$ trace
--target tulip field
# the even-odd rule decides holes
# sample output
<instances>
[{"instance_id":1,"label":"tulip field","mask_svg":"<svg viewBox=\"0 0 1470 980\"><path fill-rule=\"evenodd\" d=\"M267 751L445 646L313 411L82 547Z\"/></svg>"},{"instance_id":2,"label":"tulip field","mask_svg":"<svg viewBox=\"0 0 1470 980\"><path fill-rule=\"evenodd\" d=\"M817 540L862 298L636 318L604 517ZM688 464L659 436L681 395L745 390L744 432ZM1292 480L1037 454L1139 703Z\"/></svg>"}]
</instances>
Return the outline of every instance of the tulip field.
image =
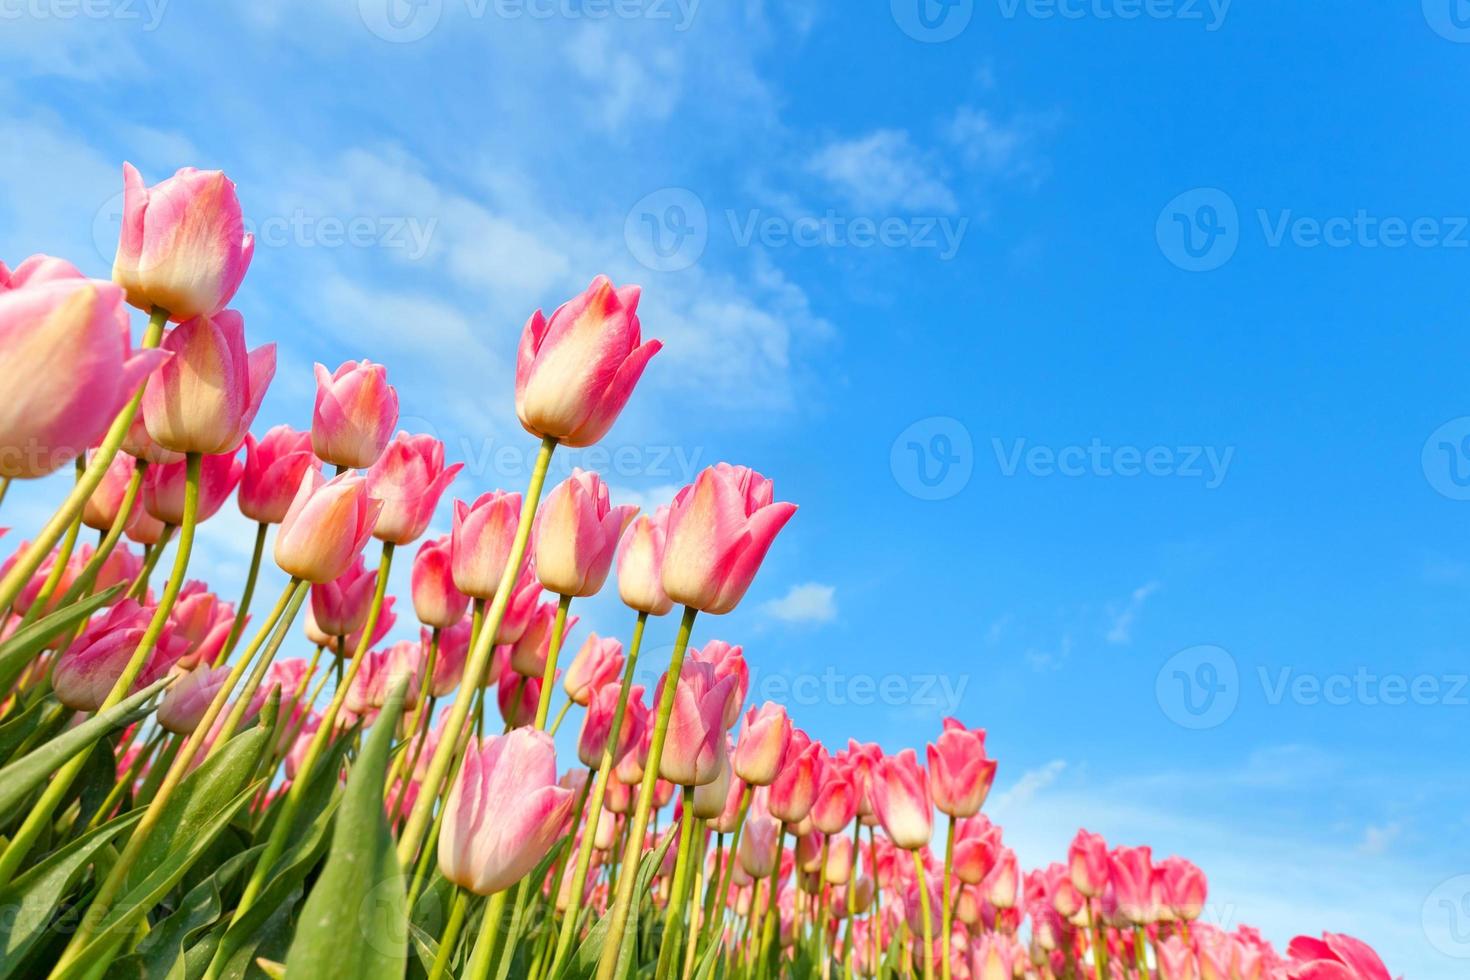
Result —
<instances>
[{"instance_id":1,"label":"tulip field","mask_svg":"<svg viewBox=\"0 0 1470 980\"><path fill-rule=\"evenodd\" d=\"M737 608L798 510L758 459L712 464L651 514L615 499L600 474L580 469L549 486L554 453L603 441L647 373L659 371L661 341L643 338L639 288L600 276L549 314L530 312L515 353L514 391L477 392L487 413L515 413L535 460L528 483L447 499L462 470L435 436L399 430L399 397L372 349L334 369L318 364L309 432L259 417L277 368L275 344L251 333L230 301L248 288L253 247L232 182L221 172L185 169L153 185L124 164L122 227L110 282L86 278L67 259L38 254L0 270L0 525L6 487L58 473L70 479L43 525L7 532L0 587L0 978L292 978L768 980L775 977L1026 980L1390 980L1394 974L1364 942L1329 930L1276 946L1250 925L1212 923L1207 869L1138 841L1108 841L1085 829L1047 866L1024 867L985 805L1004 762L987 755L985 718L950 718L908 747L867 742L860 712L840 745L808 737L797 709L751 701L746 650L725 640L719 617ZM256 529L244 592L222 595L190 574L210 517L232 506ZM579 602L609 590L626 606L626 633L567 642ZM421 639L386 644L390 625L412 611ZM411 595L388 596L391 569L411 566ZM428 536L436 516L453 522L451 534Z\"/></svg>"}]
</instances>

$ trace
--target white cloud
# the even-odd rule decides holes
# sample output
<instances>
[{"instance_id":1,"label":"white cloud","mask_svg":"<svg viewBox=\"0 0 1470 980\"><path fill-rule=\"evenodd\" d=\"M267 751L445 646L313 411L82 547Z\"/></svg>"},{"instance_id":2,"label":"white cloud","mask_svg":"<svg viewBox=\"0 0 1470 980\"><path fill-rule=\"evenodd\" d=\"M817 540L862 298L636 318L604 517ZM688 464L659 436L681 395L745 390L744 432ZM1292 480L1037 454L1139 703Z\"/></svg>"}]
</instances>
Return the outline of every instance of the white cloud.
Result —
<instances>
[{"instance_id":1,"label":"white cloud","mask_svg":"<svg viewBox=\"0 0 1470 980\"><path fill-rule=\"evenodd\" d=\"M762 603L761 611L773 618L792 623L807 623L828 622L836 618L835 586L816 583L806 583L792 586L785 596Z\"/></svg>"},{"instance_id":2,"label":"white cloud","mask_svg":"<svg viewBox=\"0 0 1470 980\"><path fill-rule=\"evenodd\" d=\"M1109 606L1110 624L1105 634L1107 642L1114 645L1124 645L1130 643L1135 622L1145 603L1161 587L1159 582L1151 581L1133 590L1125 604Z\"/></svg>"},{"instance_id":3,"label":"white cloud","mask_svg":"<svg viewBox=\"0 0 1470 980\"><path fill-rule=\"evenodd\" d=\"M956 209L955 197L930 158L916 147L905 130L881 129L861 137L829 143L809 160L808 169L832 184L857 208L880 211L899 209L910 211L935 210L948 213Z\"/></svg>"},{"instance_id":4,"label":"white cloud","mask_svg":"<svg viewBox=\"0 0 1470 980\"><path fill-rule=\"evenodd\" d=\"M1054 784L1067 769L1067 763L1063 760L1052 760L1041 767L1023 773L1016 783L996 795L991 807L996 813L1002 813L1010 809L1027 805L1039 794Z\"/></svg>"},{"instance_id":5,"label":"white cloud","mask_svg":"<svg viewBox=\"0 0 1470 980\"><path fill-rule=\"evenodd\" d=\"M1358 853L1367 856L1376 856L1384 854L1395 841L1400 837L1403 827L1397 823L1390 823L1382 826L1370 826L1366 828L1362 839L1358 846Z\"/></svg>"}]
</instances>

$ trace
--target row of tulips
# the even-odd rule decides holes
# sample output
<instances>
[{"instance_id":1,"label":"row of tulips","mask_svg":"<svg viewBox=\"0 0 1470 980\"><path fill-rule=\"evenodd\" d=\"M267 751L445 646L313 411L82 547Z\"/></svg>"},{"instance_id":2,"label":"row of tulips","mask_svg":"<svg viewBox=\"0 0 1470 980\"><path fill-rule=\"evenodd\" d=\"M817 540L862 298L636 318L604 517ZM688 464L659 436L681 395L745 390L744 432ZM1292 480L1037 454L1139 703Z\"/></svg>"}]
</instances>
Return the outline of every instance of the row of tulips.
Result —
<instances>
[{"instance_id":1,"label":"row of tulips","mask_svg":"<svg viewBox=\"0 0 1470 980\"><path fill-rule=\"evenodd\" d=\"M1377 955L1350 936L1297 939L1282 956L1250 928L1228 934L1205 923L1206 878L1193 864L1079 833L1066 862L1026 874L983 808L997 773L981 731L949 718L923 754L854 741L833 749L798 728L780 704L746 705L750 676L742 647L695 635L697 617L734 611L796 507L776 500L772 482L746 466L714 465L653 514L615 503L600 476L579 469L542 496L554 451L595 445L614 424L661 343L641 338L638 288L600 278L548 316L536 311L522 330L515 371L515 415L541 447L527 488L452 501L450 534L427 536L462 468L433 436L398 432L399 401L383 367L365 360L317 370L311 429L250 433L276 369L274 345L249 348L243 317L229 307L253 254L233 185L222 173L185 170L151 188L125 165L123 226L111 283L87 278L65 260L38 255L0 273L0 489L73 466L74 483L49 520L0 567L0 905L0 976L565 978L866 977L1218 980L1389 980ZM249 574L239 597L222 597L188 576L196 533L231 500L256 530ZM630 614L629 642L591 632L570 651L575 601L601 593L611 577ZM646 629L678 610L671 659L651 693L635 681ZM421 637L382 645L402 614L386 589L397 548L414 545L408 600ZM257 598L269 550L285 581L274 601ZM554 735L576 724L576 759L558 761ZM128 305L149 316L136 348Z\"/></svg>"}]
</instances>

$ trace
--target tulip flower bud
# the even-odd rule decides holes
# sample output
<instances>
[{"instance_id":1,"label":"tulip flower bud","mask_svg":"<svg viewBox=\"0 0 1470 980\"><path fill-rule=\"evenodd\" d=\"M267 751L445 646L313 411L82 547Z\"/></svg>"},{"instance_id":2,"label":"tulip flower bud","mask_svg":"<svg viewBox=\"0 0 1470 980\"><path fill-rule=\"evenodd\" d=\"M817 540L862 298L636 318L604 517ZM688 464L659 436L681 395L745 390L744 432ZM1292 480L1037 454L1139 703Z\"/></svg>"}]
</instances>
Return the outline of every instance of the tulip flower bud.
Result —
<instances>
[{"instance_id":1,"label":"tulip flower bud","mask_svg":"<svg viewBox=\"0 0 1470 980\"><path fill-rule=\"evenodd\" d=\"M133 457L124 453L118 453L113 459L97 488L88 499L84 507L82 520L88 527L104 532L110 530L122 506L123 500L137 464Z\"/></svg>"},{"instance_id":2,"label":"tulip flower bud","mask_svg":"<svg viewBox=\"0 0 1470 980\"><path fill-rule=\"evenodd\" d=\"M1095 898L1103 893L1109 880L1110 866L1107 844L1101 835L1091 833L1080 829L1069 850L1069 871L1073 885L1085 896Z\"/></svg>"},{"instance_id":3,"label":"tulip flower bud","mask_svg":"<svg viewBox=\"0 0 1470 980\"><path fill-rule=\"evenodd\" d=\"M369 614L376 586L377 572L367 568L361 555L357 555L348 569L331 581L313 584L310 591L313 620L325 635L334 637L351 635L364 627Z\"/></svg>"},{"instance_id":4,"label":"tulip flower bud","mask_svg":"<svg viewBox=\"0 0 1470 980\"><path fill-rule=\"evenodd\" d=\"M1160 868L1164 903L1176 919L1187 921L1197 920L1202 914L1208 891L1205 875L1199 868L1184 859L1172 857L1161 863Z\"/></svg>"},{"instance_id":5,"label":"tulip flower bud","mask_svg":"<svg viewBox=\"0 0 1470 980\"><path fill-rule=\"evenodd\" d=\"M630 505L612 507L606 485L597 474L576 468L568 479L553 489L537 515L535 562L538 576L545 588L558 594L584 597L594 595L601 589L609 572L619 539L638 509Z\"/></svg>"},{"instance_id":6,"label":"tulip flower bud","mask_svg":"<svg viewBox=\"0 0 1470 980\"><path fill-rule=\"evenodd\" d=\"M231 671L228 666L212 667L207 664L201 664L183 675L169 689L157 711L157 721L162 728L176 734L188 734L194 731L218 692L224 685Z\"/></svg>"},{"instance_id":7,"label":"tulip flower bud","mask_svg":"<svg viewBox=\"0 0 1470 980\"><path fill-rule=\"evenodd\" d=\"M482 741L470 739L459 774L447 802L438 851L440 870L453 883L483 896L506 890L530 872L564 832L574 800L573 792L558 785L555 750L548 733L520 728Z\"/></svg>"},{"instance_id":8,"label":"tulip flower bud","mask_svg":"<svg viewBox=\"0 0 1470 980\"><path fill-rule=\"evenodd\" d=\"M469 597L455 589L452 574L451 541L447 534L436 539L426 540L419 548L414 560L411 576L411 593L416 615L425 625L442 629L449 629L462 621L469 603Z\"/></svg>"},{"instance_id":9,"label":"tulip flower bud","mask_svg":"<svg viewBox=\"0 0 1470 980\"><path fill-rule=\"evenodd\" d=\"M707 783L696 785L693 797L693 813L696 818L704 820L716 820L725 811L732 784L732 770L728 760L728 736L723 736L726 740L726 751L722 754L720 768L716 778Z\"/></svg>"},{"instance_id":10,"label":"tulip flower bud","mask_svg":"<svg viewBox=\"0 0 1470 980\"><path fill-rule=\"evenodd\" d=\"M733 759L733 769L741 780L753 786L768 786L774 781L783 764L792 735L792 725L784 707L769 701L758 708L751 708L743 722Z\"/></svg>"},{"instance_id":11,"label":"tulip flower bud","mask_svg":"<svg viewBox=\"0 0 1470 980\"><path fill-rule=\"evenodd\" d=\"M66 260L44 254L38 253L23 260L14 270L10 270L0 261L0 293L39 283L70 279L81 279L85 277L74 265Z\"/></svg>"},{"instance_id":12,"label":"tulip flower bud","mask_svg":"<svg viewBox=\"0 0 1470 980\"><path fill-rule=\"evenodd\" d=\"M143 507L135 507L124 532L129 540L141 545L150 546L158 544L161 539L164 528L163 522L154 517ZM148 481L145 475L144 484L145 488Z\"/></svg>"},{"instance_id":13,"label":"tulip flower bud","mask_svg":"<svg viewBox=\"0 0 1470 980\"><path fill-rule=\"evenodd\" d=\"M346 695L345 704L348 710L360 715L384 707L389 695L398 684L406 680L404 708L409 711L417 707L423 667L421 645L412 641L402 641L384 650L371 652L364 659L355 678Z\"/></svg>"},{"instance_id":14,"label":"tulip flower bud","mask_svg":"<svg viewBox=\"0 0 1470 980\"><path fill-rule=\"evenodd\" d=\"M927 751L931 790L935 806L942 812L958 818L974 816L982 807L996 775L997 763L985 756L985 733L983 729L967 730L962 723L951 717L943 721L944 730L937 742L929 744Z\"/></svg>"},{"instance_id":15,"label":"tulip flower bud","mask_svg":"<svg viewBox=\"0 0 1470 980\"><path fill-rule=\"evenodd\" d=\"M510 665L517 673L538 678L543 675L546 667L557 611L557 604L546 602L537 608L521 638L514 643L511 650ZM580 619L574 615L568 615L563 626L563 643Z\"/></svg>"},{"instance_id":16,"label":"tulip flower bud","mask_svg":"<svg viewBox=\"0 0 1470 980\"><path fill-rule=\"evenodd\" d=\"M187 320L168 333L161 346L174 355L147 380L142 409L149 435L161 446L171 451L216 454L236 451L247 433L276 369L276 349L274 343L246 352L243 319L237 311L225 310L213 315L200 315Z\"/></svg>"},{"instance_id":17,"label":"tulip flower bud","mask_svg":"<svg viewBox=\"0 0 1470 980\"><path fill-rule=\"evenodd\" d=\"M729 677L718 681L711 665L696 661L686 661L678 676L667 738L659 765L660 775L671 782L685 786L697 786L714 781L726 765L725 752L726 737L723 720L726 704L735 687L735 678ZM668 679L667 673L660 681L654 702L662 703L662 690Z\"/></svg>"},{"instance_id":18,"label":"tulip flower bud","mask_svg":"<svg viewBox=\"0 0 1470 980\"><path fill-rule=\"evenodd\" d=\"M238 505L243 515L254 521L271 524L281 524L308 469L319 469L320 465L312 451L310 433L296 431L286 424L273 427L258 441L246 435L247 457L237 496Z\"/></svg>"},{"instance_id":19,"label":"tulip flower bud","mask_svg":"<svg viewBox=\"0 0 1470 980\"><path fill-rule=\"evenodd\" d=\"M238 289L253 255L254 238L244 231L243 217L234 184L221 172L185 168L151 188L145 187L141 176L131 164L123 163L124 195L121 233L113 269L113 280L126 290L128 302L146 312L160 306L177 322L201 315L212 315L225 307Z\"/></svg>"},{"instance_id":20,"label":"tulip flower bud","mask_svg":"<svg viewBox=\"0 0 1470 980\"><path fill-rule=\"evenodd\" d=\"M1002 850L998 861L981 886L988 901L999 910L1011 909L1016 905L1018 888L1020 883L1020 873L1016 855L1008 848Z\"/></svg>"},{"instance_id":21,"label":"tulip flower bud","mask_svg":"<svg viewBox=\"0 0 1470 980\"><path fill-rule=\"evenodd\" d=\"M768 879L775 869L780 856L779 847L780 823L768 815L752 811L748 816L741 839L738 853L741 866L756 881Z\"/></svg>"},{"instance_id":22,"label":"tulip flower bud","mask_svg":"<svg viewBox=\"0 0 1470 980\"><path fill-rule=\"evenodd\" d=\"M538 309L525 325L518 350L515 387L516 412L524 428L535 436L555 438L568 447L584 447L596 443L609 430L627 402L649 360L663 346L655 339L642 344L637 308L641 290L636 286L614 287L605 276L597 276L582 294L559 307L548 320Z\"/></svg>"},{"instance_id":23,"label":"tulip flower bud","mask_svg":"<svg viewBox=\"0 0 1470 980\"><path fill-rule=\"evenodd\" d=\"M462 681L473 624L468 619L463 619L454 626L440 630L438 652L435 660L430 692L434 698L444 697L455 690ZM421 632L421 643L427 655L431 642L431 632L424 628Z\"/></svg>"},{"instance_id":24,"label":"tulip flower bud","mask_svg":"<svg viewBox=\"0 0 1470 980\"><path fill-rule=\"evenodd\" d=\"M48 475L100 442L113 419L132 396L141 382L171 356L165 350L130 351L130 327L121 291L112 283L78 278L65 278L28 284L0 293L0 390L6 394L0 401L0 477L29 479Z\"/></svg>"},{"instance_id":25,"label":"tulip flower bud","mask_svg":"<svg viewBox=\"0 0 1470 980\"><path fill-rule=\"evenodd\" d=\"M441 496L463 467L462 462L444 467L444 443L427 435L410 436L401 431L367 472L369 494L384 503L373 536L403 546L420 537L428 528Z\"/></svg>"},{"instance_id":26,"label":"tulip flower bud","mask_svg":"<svg viewBox=\"0 0 1470 980\"><path fill-rule=\"evenodd\" d=\"M875 809L885 830L896 845L904 849L915 850L928 844L932 831L932 807L927 780L913 749L905 749L897 755L884 758L873 785Z\"/></svg>"},{"instance_id":27,"label":"tulip flower bud","mask_svg":"<svg viewBox=\"0 0 1470 980\"><path fill-rule=\"evenodd\" d=\"M313 448L317 456L325 462L346 468L367 468L377 461L387 444L398 421L399 405L396 389L387 383L385 367L366 360L344 362L333 375L320 362L315 365L317 388L311 432Z\"/></svg>"},{"instance_id":28,"label":"tulip flower bud","mask_svg":"<svg viewBox=\"0 0 1470 980\"><path fill-rule=\"evenodd\" d=\"M185 506L187 467L185 462L152 465L148 466L142 486L143 505L148 514L167 524L178 526L182 524ZM241 479L244 467L233 451L216 455L207 455L202 458L199 500L196 515L196 523L202 523L217 513L228 500Z\"/></svg>"},{"instance_id":29,"label":"tulip flower bud","mask_svg":"<svg viewBox=\"0 0 1470 980\"><path fill-rule=\"evenodd\" d=\"M595 633L590 633L567 670L563 683L564 689L574 703L584 706L588 705L593 695L605 685L615 684L618 680L624 664L623 647L617 639L600 637Z\"/></svg>"},{"instance_id":30,"label":"tulip flower bud","mask_svg":"<svg viewBox=\"0 0 1470 980\"><path fill-rule=\"evenodd\" d=\"M1119 912L1129 922L1136 925L1150 925L1156 920L1158 911L1153 890L1153 869L1151 848L1145 846L1136 848L1122 847L1116 848L1110 856L1110 872Z\"/></svg>"},{"instance_id":31,"label":"tulip flower bud","mask_svg":"<svg viewBox=\"0 0 1470 980\"><path fill-rule=\"evenodd\" d=\"M150 463L168 464L184 462L184 453L177 453L159 446L147 432L146 421L143 412L136 413L122 444L123 451L138 460Z\"/></svg>"},{"instance_id":32,"label":"tulip flower bud","mask_svg":"<svg viewBox=\"0 0 1470 980\"><path fill-rule=\"evenodd\" d=\"M511 729L530 725L535 720L543 680L541 676L524 676L508 670L502 676L496 690L497 704L501 717Z\"/></svg>"},{"instance_id":33,"label":"tulip flower bud","mask_svg":"<svg viewBox=\"0 0 1470 980\"><path fill-rule=\"evenodd\" d=\"M658 508L652 516L646 514L635 517L623 535L617 562L619 594L623 602L634 610L657 616L666 615L672 608L672 602L663 590L661 578L669 511L668 506Z\"/></svg>"},{"instance_id":34,"label":"tulip flower bud","mask_svg":"<svg viewBox=\"0 0 1470 980\"><path fill-rule=\"evenodd\" d=\"M103 702L125 669L151 621L154 610L131 599L125 599L112 608L106 615L92 620L73 643L58 659L52 675L52 683L57 699L72 710L95 712ZM166 628L135 683L135 689L145 686L163 675L187 650L189 642Z\"/></svg>"},{"instance_id":35,"label":"tulip flower bud","mask_svg":"<svg viewBox=\"0 0 1470 980\"><path fill-rule=\"evenodd\" d=\"M769 789L768 805L771 815L787 824L797 824L807 817L815 801L817 789L823 780L828 763L826 749L818 742L809 740L804 733L796 731L782 767Z\"/></svg>"},{"instance_id":36,"label":"tulip flower bud","mask_svg":"<svg viewBox=\"0 0 1470 980\"><path fill-rule=\"evenodd\" d=\"M708 613L723 614L733 610L745 594L777 534L797 510L795 504L773 502L773 483L751 469L722 463L701 472L694 483L680 490L671 507L662 574L663 589L671 600Z\"/></svg>"},{"instance_id":37,"label":"tulip flower bud","mask_svg":"<svg viewBox=\"0 0 1470 980\"><path fill-rule=\"evenodd\" d=\"M368 497L364 478L345 473L326 482L316 470L308 470L277 534L274 553L277 564L288 574L314 584L331 581L344 573L359 554L371 535L381 503Z\"/></svg>"},{"instance_id":38,"label":"tulip flower bud","mask_svg":"<svg viewBox=\"0 0 1470 980\"><path fill-rule=\"evenodd\" d=\"M743 657L743 648L715 639L706 642L701 648L689 648L688 654L689 660L708 663L714 667L717 680L732 677L736 682L728 702L722 724L728 730L740 721L741 715L749 684L749 669Z\"/></svg>"},{"instance_id":39,"label":"tulip flower bud","mask_svg":"<svg viewBox=\"0 0 1470 980\"><path fill-rule=\"evenodd\" d=\"M455 585L463 593L473 598L493 599L511 553L521 513L521 494L492 491L482 495L471 505L455 500L452 533L452 566Z\"/></svg>"},{"instance_id":40,"label":"tulip flower bud","mask_svg":"<svg viewBox=\"0 0 1470 980\"><path fill-rule=\"evenodd\" d=\"M825 777L818 790L810 815L815 829L824 834L839 834L856 816L856 790L846 772L834 765L829 766Z\"/></svg>"},{"instance_id":41,"label":"tulip flower bud","mask_svg":"<svg viewBox=\"0 0 1470 980\"><path fill-rule=\"evenodd\" d=\"M828 852L823 874L827 882L834 885L846 885L850 879L853 863L853 843L850 837L843 835L831 837L828 843Z\"/></svg>"},{"instance_id":42,"label":"tulip flower bud","mask_svg":"<svg viewBox=\"0 0 1470 980\"><path fill-rule=\"evenodd\" d=\"M608 684L595 691L588 704L578 743L578 759L589 768L599 767L611 733L612 722L620 692L620 685ZM642 738L647 725L648 709L642 702L644 688L640 685L631 685L629 697L613 758L614 765L618 764Z\"/></svg>"}]
</instances>

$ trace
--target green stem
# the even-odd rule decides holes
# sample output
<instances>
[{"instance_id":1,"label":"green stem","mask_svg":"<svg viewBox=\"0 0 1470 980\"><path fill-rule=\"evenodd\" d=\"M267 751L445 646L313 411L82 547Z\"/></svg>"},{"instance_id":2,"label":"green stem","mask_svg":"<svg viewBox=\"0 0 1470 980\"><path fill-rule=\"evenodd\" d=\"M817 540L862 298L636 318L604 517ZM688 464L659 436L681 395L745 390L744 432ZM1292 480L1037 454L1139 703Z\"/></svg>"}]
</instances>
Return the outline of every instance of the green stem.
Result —
<instances>
[{"instance_id":1,"label":"green stem","mask_svg":"<svg viewBox=\"0 0 1470 980\"><path fill-rule=\"evenodd\" d=\"M718 915L710 914L709 919L707 942L716 941L718 934L717 923L723 920L725 910L728 906L730 889L733 881L734 864L738 858L739 848L744 827L753 796L753 787L747 783L741 796L736 823L729 850L730 860L720 876L717 904Z\"/></svg>"},{"instance_id":2,"label":"green stem","mask_svg":"<svg viewBox=\"0 0 1470 980\"><path fill-rule=\"evenodd\" d=\"M120 540L136 506L147 465L146 461L137 460L114 520L89 561L77 579L61 599L58 607L64 607L89 595L98 574ZM78 631L83 627L79 624Z\"/></svg>"},{"instance_id":3,"label":"green stem","mask_svg":"<svg viewBox=\"0 0 1470 980\"><path fill-rule=\"evenodd\" d=\"M226 640L214 662L216 665L226 661L237 644L246 624L247 616L253 597L261 564L269 526L266 522L260 522L257 528L252 557L243 592L235 611L235 617Z\"/></svg>"},{"instance_id":4,"label":"green stem","mask_svg":"<svg viewBox=\"0 0 1470 980\"><path fill-rule=\"evenodd\" d=\"M629 840L617 881L617 889L607 935L597 973L598 980L613 980L621 950L623 935L633 899L639 862L638 857L642 847L652 807L657 779L677 686L697 611L692 607L686 607L679 628L659 707L630 833Z\"/></svg>"},{"instance_id":5,"label":"green stem","mask_svg":"<svg viewBox=\"0 0 1470 980\"><path fill-rule=\"evenodd\" d=\"M951 814L948 819L944 865L942 883L942 916L941 921L942 937L942 980L951 980L951 929L953 913L951 891L951 881L956 834L956 818Z\"/></svg>"},{"instance_id":6,"label":"green stem","mask_svg":"<svg viewBox=\"0 0 1470 980\"><path fill-rule=\"evenodd\" d=\"M924 975L925 980L933 980L933 930L931 902L923 863L918 850L910 851L913 860L921 907Z\"/></svg>"},{"instance_id":7,"label":"green stem","mask_svg":"<svg viewBox=\"0 0 1470 980\"><path fill-rule=\"evenodd\" d=\"M853 974L852 954L855 937L854 921L855 917L855 898L860 856L862 819L855 819L852 847L852 862L845 894L845 908L846 928L844 936L843 949L844 975L847 980L852 980Z\"/></svg>"},{"instance_id":8,"label":"green stem","mask_svg":"<svg viewBox=\"0 0 1470 980\"><path fill-rule=\"evenodd\" d=\"M213 744L215 750L226 744L238 729L253 698L264 678L309 592L309 583L299 582L295 587L285 611L269 643L256 660L255 666L243 689L236 698L233 707ZM225 686L232 688L239 675L248 665L248 661L243 658L231 672Z\"/></svg>"},{"instance_id":9,"label":"green stem","mask_svg":"<svg viewBox=\"0 0 1470 980\"><path fill-rule=\"evenodd\" d=\"M545 730L552 693L555 683L558 659L563 640L568 612L573 597L569 595L560 595L545 663L534 726L538 730Z\"/></svg>"},{"instance_id":10,"label":"green stem","mask_svg":"<svg viewBox=\"0 0 1470 980\"><path fill-rule=\"evenodd\" d=\"M141 383L132 398L116 416L89 463L85 472L66 499L0 582L0 611L9 609L15 598L26 584L100 484L125 438L141 404L145 384ZM168 316L167 311L154 307L141 343L142 349L155 348L161 343Z\"/></svg>"},{"instance_id":11,"label":"green stem","mask_svg":"<svg viewBox=\"0 0 1470 980\"><path fill-rule=\"evenodd\" d=\"M1134 931L1134 949L1136 965L1141 980L1149 980L1150 973L1147 961L1147 942L1144 928L1139 924Z\"/></svg>"},{"instance_id":12,"label":"green stem","mask_svg":"<svg viewBox=\"0 0 1470 980\"><path fill-rule=\"evenodd\" d=\"M499 927L507 900L507 891L503 890L491 896L480 926L479 932L470 961L466 968L463 980L484 980L488 977L498 940Z\"/></svg>"},{"instance_id":13,"label":"green stem","mask_svg":"<svg viewBox=\"0 0 1470 980\"><path fill-rule=\"evenodd\" d=\"M69 526L53 559L52 567L41 587L17 626L16 631L22 630L47 613L50 601L66 572L78 538L82 524L82 512L78 513ZM78 481L84 475L83 464L83 457L79 456L77 460L77 475Z\"/></svg>"},{"instance_id":14,"label":"green stem","mask_svg":"<svg viewBox=\"0 0 1470 980\"><path fill-rule=\"evenodd\" d=\"M760 937L760 944L756 963L758 975L763 978L769 975L772 946L776 948L776 957L779 958L780 912L779 901L781 862L787 825L783 822L779 827L778 832L775 863L769 878L769 895Z\"/></svg>"},{"instance_id":15,"label":"green stem","mask_svg":"<svg viewBox=\"0 0 1470 980\"><path fill-rule=\"evenodd\" d=\"M556 441L548 437L543 439L522 504L520 518L512 549L480 635L473 644L467 658L463 680L446 722L446 731L458 732L468 717L472 701L489 666L495 639L507 608L527 549L535 515ZM399 842L398 856L401 867L409 868L417 855L428 827L434 805L451 764L455 740L443 739L438 745L423 779L419 794Z\"/></svg>"},{"instance_id":16,"label":"green stem","mask_svg":"<svg viewBox=\"0 0 1470 980\"><path fill-rule=\"evenodd\" d=\"M439 943L439 947L428 976L428 980L441 980L446 973L463 926L468 905L467 892L457 887L450 912L449 919Z\"/></svg>"},{"instance_id":17,"label":"green stem","mask_svg":"<svg viewBox=\"0 0 1470 980\"><path fill-rule=\"evenodd\" d=\"M174 604L182 588L192 548L199 497L201 456L192 452L188 457L184 509L179 548L167 587L137 647L111 690L97 710L104 711L124 699L150 656L167 623ZM82 752L71 758L55 775L0 858L0 889L10 883L53 813L87 763L89 753Z\"/></svg>"},{"instance_id":18,"label":"green stem","mask_svg":"<svg viewBox=\"0 0 1470 980\"><path fill-rule=\"evenodd\" d=\"M156 543L146 551L143 565L128 591L127 597L140 601L146 596L154 569L170 543L176 527L170 524L165 524Z\"/></svg>"},{"instance_id":19,"label":"green stem","mask_svg":"<svg viewBox=\"0 0 1470 980\"><path fill-rule=\"evenodd\" d=\"M694 846L693 786L683 786L679 844L673 876L673 882L665 912L665 927L661 940L654 980L666 980L674 961L679 956L681 929L684 924L685 910L691 867L691 857Z\"/></svg>"},{"instance_id":20,"label":"green stem","mask_svg":"<svg viewBox=\"0 0 1470 980\"><path fill-rule=\"evenodd\" d=\"M619 740L637 664L648 613L639 612L635 623L612 721L587 808L587 826L579 843L568 908L561 925L555 953L548 976L555 979L570 952L571 944L576 932L593 846L601 816L607 787L614 763L614 756Z\"/></svg>"}]
</instances>

